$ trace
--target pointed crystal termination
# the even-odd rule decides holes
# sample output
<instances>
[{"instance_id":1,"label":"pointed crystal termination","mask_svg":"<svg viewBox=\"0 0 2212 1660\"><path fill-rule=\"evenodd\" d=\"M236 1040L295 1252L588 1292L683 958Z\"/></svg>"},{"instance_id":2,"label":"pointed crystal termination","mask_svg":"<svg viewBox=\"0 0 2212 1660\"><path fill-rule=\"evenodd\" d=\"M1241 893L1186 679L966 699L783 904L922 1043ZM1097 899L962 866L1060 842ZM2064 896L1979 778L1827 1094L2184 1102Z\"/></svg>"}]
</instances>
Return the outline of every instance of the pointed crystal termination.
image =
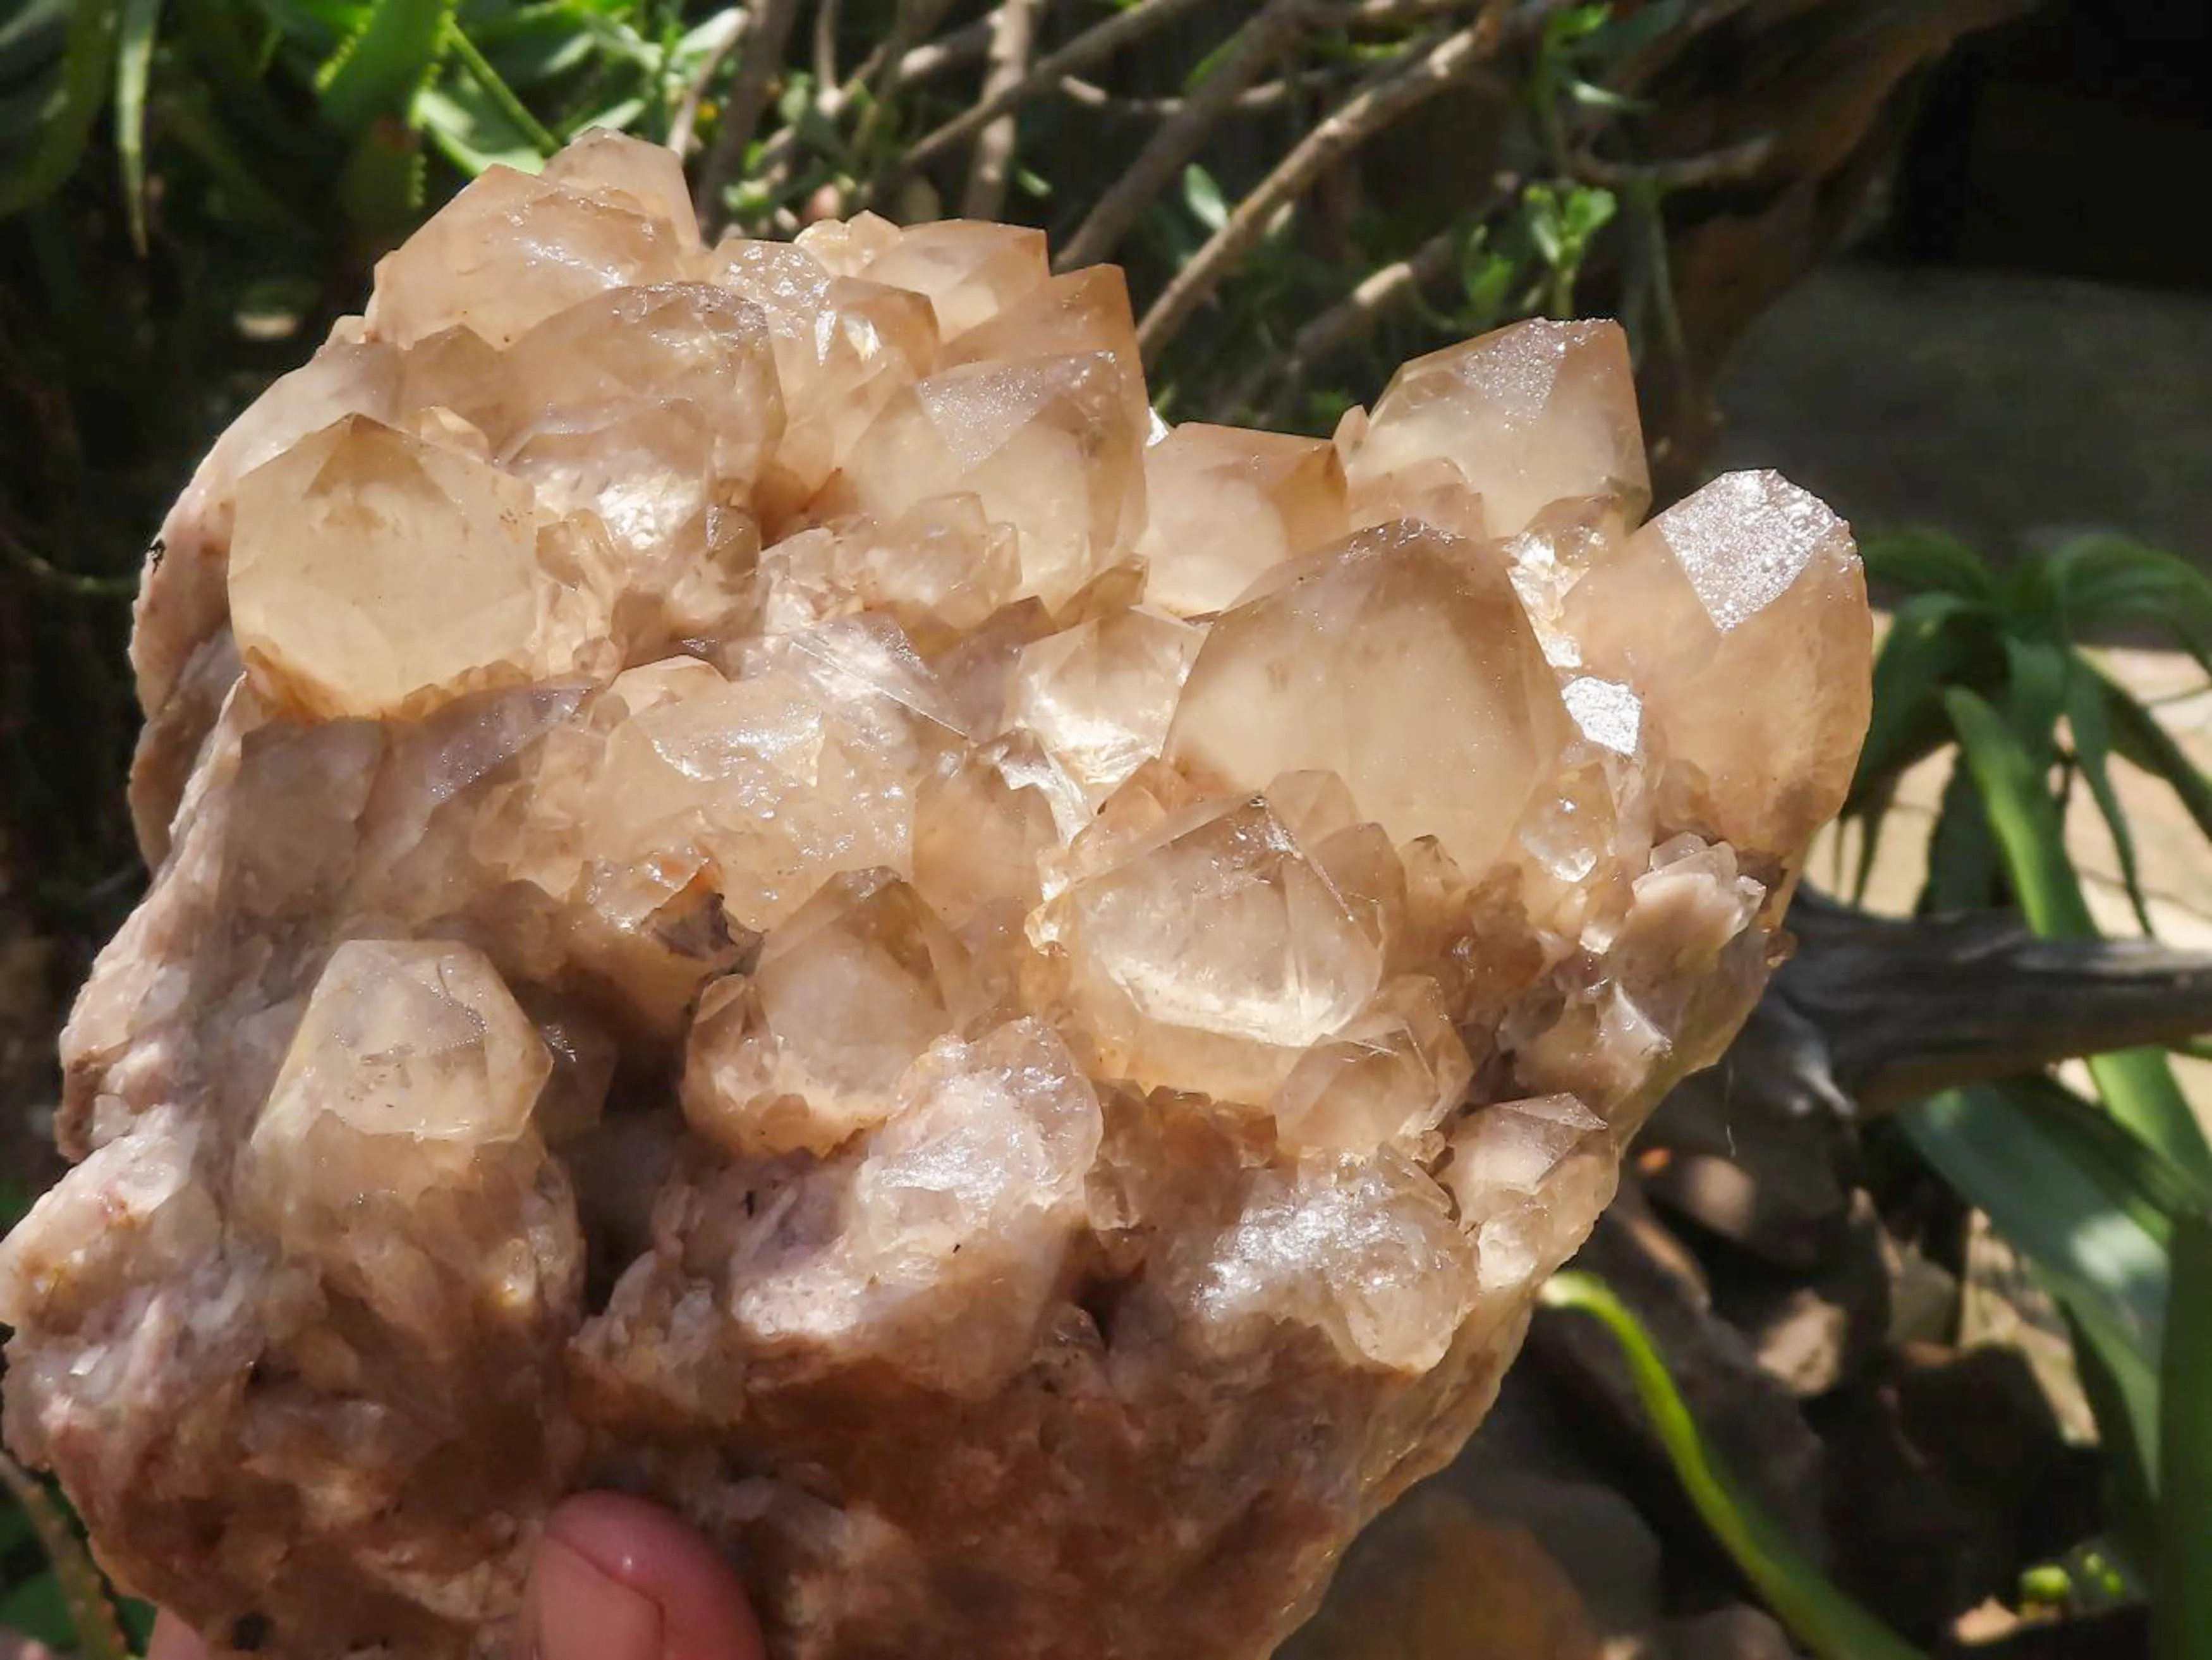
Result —
<instances>
[{"instance_id":1,"label":"pointed crystal termination","mask_svg":"<svg viewBox=\"0 0 2212 1660\"><path fill-rule=\"evenodd\" d=\"M1773 859L1792 859L1843 802L1870 713L1872 638L1863 577L1847 526L1816 499L1770 471L1724 475L1652 520L1576 582L1564 604L1564 627L1593 671L1635 690L1667 756L1698 769L1698 800L1717 835Z\"/></svg>"},{"instance_id":2,"label":"pointed crystal termination","mask_svg":"<svg viewBox=\"0 0 2212 1660\"><path fill-rule=\"evenodd\" d=\"M1612 321L1557 323L1536 319L1409 362L1397 372L1377 404L1346 468L1357 489L1437 459L1450 462L1484 504L1491 534L1511 535L1551 502L1571 497L1605 496L1618 499L1633 520L1650 501L1650 486L1626 336Z\"/></svg>"},{"instance_id":3,"label":"pointed crystal termination","mask_svg":"<svg viewBox=\"0 0 2212 1660\"><path fill-rule=\"evenodd\" d=\"M1309 769L1335 773L1397 842L1433 836L1465 871L1487 870L1534 792L1549 777L1568 730L1557 688L1501 563L1419 523L1401 520L1280 567L1269 584L1215 622L1192 668L1168 737L1167 753L1194 779L1257 790L1279 774Z\"/></svg>"},{"instance_id":4,"label":"pointed crystal termination","mask_svg":"<svg viewBox=\"0 0 2212 1660\"><path fill-rule=\"evenodd\" d=\"M595 132L528 176L492 167L381 263L369 304L219 440L164 525L132 646L149 717L132 804L156 875L82 993L66 1036L59 1137L77 1166L0 1250L11 1444L60 1476L115 1570L229 1651L250 1632L265 1660L472 1660L510 1647L532 1542L563 1494L612 1483L682 1511L742 1563L776 1660L1250 1660L1274 1651L1374 1509L1451 1456L1487 1408L1538 1291L1611 1195L1623 1141L1677 1076L1717 1056L1760 991L1805 835L1839 800L1866 716L1869 621L1841 522L1771 474L1726 477L1638 529L1649 493L1624 341L1612 324L1527 322L1414 362L1327 441L1157 420L1120 271L1052 272L1037 232L972 222L901 227L872 214L703 247L673 155Z\"/></svg>"}]
</instances>

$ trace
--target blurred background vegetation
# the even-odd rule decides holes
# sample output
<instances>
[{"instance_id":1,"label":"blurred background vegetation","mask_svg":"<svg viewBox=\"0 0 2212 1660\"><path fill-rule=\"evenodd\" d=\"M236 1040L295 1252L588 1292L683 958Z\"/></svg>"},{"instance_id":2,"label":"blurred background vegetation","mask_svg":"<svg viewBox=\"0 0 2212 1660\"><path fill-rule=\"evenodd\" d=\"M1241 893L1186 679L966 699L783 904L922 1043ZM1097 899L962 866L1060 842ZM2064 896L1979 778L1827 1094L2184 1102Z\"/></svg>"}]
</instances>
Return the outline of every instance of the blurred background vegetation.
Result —
<instances>
[{"instance_id":1,"label":"blurred background vegetation","mask_svg":"<svg viewBox=\"0 0 2212 1660\"><path fill-rule=\"evenodd\" d=\"M902 221L960 214L1040 225L1063 260L1125 265L1162 414L1326 430L1408 356L1523 315L1618 314L1630 329L1662 501L1728 456L1715 387L1760 319L1838 249L2168 284L2204 276L2172 183L2212 156L2170 108L2203 84L2201 0L3 0L0 17L0 1224L46 1177L15 1122L48 1098L54 1011L143 883L121 794L137 715L121 651L144 543L211 435L362 299L374 259L485 166L532 167L587 126L621 127L684 155L708 226L769 236L866 207ZM1900 917L2018 910L2027 927L2003 936L1818 931L1773 1018L1810 1025L1784 1065L1741 1045L1720 1126L1767 1219L1812 1217L1819 1243L1736 1226L1685 1179L1703 1144L1687 1098L1654 1123L1644 1177L1591 1248L1607 1282L1567 1281L1515 1384L1614 1403L1608 1473L1656 1529L1694 1514L1718 1546L1669 1543L1658 1619L1686 1660L1770 1651L1692 1646L1688 1625L1761 1600L1812 1652L1859 1657L1956 1648L2087 1656L2206 1653L2212 1505L2212 1255L2203 1219L2212 1158L2167 1053L2204 1024L2208 960L2159 943L2133 824L2148 789L2203 854L2212 817L2201 757L2100 654L2118 639L2212 668L2212 593L2198 567L2115 534L1978 551L1938 531L1870 537L1870 565L1895 613L1879 670L1876 730L1826 884ZM2098 1046L2100 1013L2038 1047L2014 1024L1901 1091L1853 1070L1846 1026L1887 1033L1908 961L1993 1000L2095 982L2136 1049L2061 1075L2049 1068ZM2058 1355L1996 1464L2041 1471L1990 1496L1910 1403L1943 1399L1909 1344L1938 1339L1948 1365L1983 1365L1967 1327L1991 1249L2009 1254L2022 1332L2008 1353ZM1821 1298L1869 1237L1881 1244L1881 1320L1851 1304L1827 1365L1774 1359L1762 1318ZM0 1624L100 1648L74 1624L29 1514L0 1507ZM2084 802L2110 848L2135 945L2101 946L2075 868ZM1878 433L1869 495L1949 427L2014 417L1997 398ZM1856 519L1849 432L1808 408L1806 478ZM1905 384L1921 368L1850 325L1826 332L1868 384ZM1884 825L1921 847L1905 885L1874 880ZM1818 1001L1848 970L1887 985L1850 1005ZM1889 1320L1928 1280L1948 1283L1928 1320ZM1579 1335L1591 1312L1625 1335L1631 1364ZM1892 1471L1914 1517L1881 1505L1872 1471ZM2053 343L2021 337L2005 350L2028 363Z\"/></svg>"}]
</instances>

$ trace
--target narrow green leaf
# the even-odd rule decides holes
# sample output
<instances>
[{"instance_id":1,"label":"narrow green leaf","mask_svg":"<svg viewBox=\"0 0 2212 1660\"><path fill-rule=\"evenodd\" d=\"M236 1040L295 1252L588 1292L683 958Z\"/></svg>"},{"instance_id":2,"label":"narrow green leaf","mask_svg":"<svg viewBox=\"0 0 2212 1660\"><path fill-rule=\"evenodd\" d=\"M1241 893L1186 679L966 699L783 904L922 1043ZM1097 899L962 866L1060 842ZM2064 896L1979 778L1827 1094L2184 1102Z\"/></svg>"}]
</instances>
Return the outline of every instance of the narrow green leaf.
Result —
<instances>
[{"instance_id":1,"label":"narrow green leaf","mask_svg":"<svg viewBox=\"0 0 2212 1660\"><path fill-rule=\"evenodd\" d=\"M1952 736L1940 693L1946 685L1980 682L1974 659L1984 650L1978 608L1952 593L1934 593L1914 595L1898 608L1875 659L1873 672L1873 714L1861 751L1847 812L1893 782L1905 769L1942 747Z\"/></svg>"},{"instance_id":2,"label":"narrow green leaf","mask_svg":"<svg viewBox=\"0 0 2212 1660\"><path fill-rule=\"evenodd\" d=\"M1954 689L1944 699L2021 907L2037 933L2063 939L2100 938L2067 853L2057 812L2025 749L1986 702L1969 691ZM2212 1151L2161 1050L2141 1049L2090 1058L2089 1064L2106 1106L2118 1119L2195 1180L2212 1183Z\"/></svg>"},{"instance_id":3,"label":"narrow green leaf","mask_svg":"<svg viewBox=\"0 0 2212 1660\"><path fill-rule=\"evenodd\" d=\"M1796 1638L1822 1660L1923 1660L1917 1651L1826 1579L1723 1471L1706 1446L1653 1343L1634 1316L1603 1282L1587 1273L1570 1271L1554 1275L1541 1292L1547 1306L1578 1310L1599 1319L1621 1347L1634 1387L1691 1501L1707 1526Z\"/></svg>"},{"instance_id":4,"label":"narrow green leaf","mask_svg":"<svg viewBox=\"0 0 2212 1660\"><path fill-rule=\"evenodd\" d=\"M79 0L71 11L58 71L40 100L36 123L37 137L27 155L0 179L0 219L11 216L47 198L69 178L82 152L106 95L118 16L112 0Z\"/></svg>"},{"instance_id":5,"label":"narrow green leaf","mask_svg":"<svg viewBox=\"0 0 2212 1660\"><path fill-rule=\"evenodd\" d=\"M2076 758L2112 839L2124 887L2140 926L2147 935L2154 932L2141 883L2139 861L2133 833L2112 781L2110 763L2112 745L2104 693L2095 672L2077 657L2069 661L2066 692L2067 715Z\"/></svg>"},{"instance_id":6,"label":"narrow green leaf","mask_svg":"<svg viewBox=\"0 0 2212 1660\"><path fill-rule=\"evenodd\" d=\"M1219 232L1227 222L1228 208L1218 182L1204 167L1194 161L1184 167L1182 181L1184 203L1196 220L1210 232Z\"/></svg>"},{"instance_id":7,"label":"narrow green leaf","mask_svg":"<svg viewBox=\"0 0 2212 1660\"><path fill-rule=\"evenodd\" d=\"M1984 909L1997 903L2001 860L1984 806L1963 755L1954 756L1928 843L1926 881L1920 900L1922 910L1936 913Z\"/></svg>"},{"instance_id":8,"label":"narrow green leaf","mask_svg":"<svg viewBox=\"0 0 2212 1660\"><path fill-rule=\"evenodd\" d=\"M1870 580L1898 587L1911 594L1947 594L1960 599L1987 603L1996 598L1998 582L1989 564L1961 540L1945 531L1929 526L1909 525L1871 532L1859 541L1859 550Z\"/></svg>"},{"instance_id":9,"label":"narrow green leaf","mask_svg":"<svg viewBox=\"0 0 2212 1660\"><path fill-rule=\"evenodd\" d=\"M2100 673L2114 748L2135 766L2163 780L2175 793L2203 835L2212 839L2212 781L2169 733L2155 713L2113 681Z\"/></svg>"},{"instance_id":10,"label":"narrow green leaf","mask_svg":"<svg viewBox=\"0 0 2212 1660\"><path fill-rule=\"evenodd\" d=\"M2160 1533L2153 1606L2152 1653L2155 1660L2212 1660L2212 1219L2200 1213L2178 1219L2172 1250L2172 1300L2160 1373L2163 1419L2160 1451Z\"/></svg>"},{"instance_id":11,"label":"narrow green leaf","mask_svg":"<svg viewBox=\"0 0 2212 1660\"><path fill-rule=\"evenodd\" d=\"M122 0L115 98L115 135L131 236L136 250L143 258L148 251L145 196L144 124L146 93L162 0Z\"/></svg>"},{"instance_id":12,"label":"narrow green leaf","mask_svg":"<svg viewBox=\"0 0 2212 1660\"><path fill-rule=\"evenodd\" d=\"M561 142L538 121L473 43L457 21L448 25L448 46L463 70L501 113L509 125L543 157L549 157L561 147Z\"/></svg>"}]
</instances>

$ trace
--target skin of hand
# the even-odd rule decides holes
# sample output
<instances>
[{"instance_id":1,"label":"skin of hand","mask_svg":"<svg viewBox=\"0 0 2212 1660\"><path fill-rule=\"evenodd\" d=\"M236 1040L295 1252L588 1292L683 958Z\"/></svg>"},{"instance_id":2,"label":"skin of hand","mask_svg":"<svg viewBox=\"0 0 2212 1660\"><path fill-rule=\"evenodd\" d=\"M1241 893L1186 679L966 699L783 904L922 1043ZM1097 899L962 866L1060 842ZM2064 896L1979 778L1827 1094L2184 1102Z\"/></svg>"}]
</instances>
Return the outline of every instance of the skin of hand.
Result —
<instances>
[{"instance_id":1,"label":"skin of hand","mask_svg":"<svg viewBox=\"0 0 2212 1660\"><path fill-rule=\"evenodd\" d=\"M550 1518L537 1550L514 1642L514 1660L765 1660L760 1631L736 1576L709 1545L679 1519L643 1501L619 1494L592 1493L568 1499ZM157 1626L146 1660L208 1660L205 1647L181 1623L165 1614Z\"/></svg>"}]
</instances>

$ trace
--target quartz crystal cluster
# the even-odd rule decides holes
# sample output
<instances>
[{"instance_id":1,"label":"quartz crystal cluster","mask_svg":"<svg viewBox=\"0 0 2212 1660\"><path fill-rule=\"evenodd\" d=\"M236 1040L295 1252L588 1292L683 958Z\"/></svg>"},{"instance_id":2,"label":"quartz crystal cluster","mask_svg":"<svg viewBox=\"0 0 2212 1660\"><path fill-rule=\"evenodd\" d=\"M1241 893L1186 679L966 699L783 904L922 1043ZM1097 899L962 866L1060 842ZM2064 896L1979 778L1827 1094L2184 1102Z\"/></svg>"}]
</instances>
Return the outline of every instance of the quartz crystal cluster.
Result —
<instances>
[{"instance_id":1,"label":"quartz crystal cluster","mask_svg":"<svg viewBox=\"0 0 2212 1660\"><path fill-rule=\"evenodd\" d=\"M602 133L529 177L493 167L380 265L370 303L224 434L174 508L149 561L132 653L148 715L132 794L155 881L84 988L64 1038L67 1177L0 1251L9 1438L63 1479L122 1579L181 1611L217 1650L308 1660L496 1653L539 1521L565 1492L615 1484L677 1507L742 1565L783 1660L1264 1656L1300 1619L1362 1521L1456 1450L1485 1412L1539 1286L1608 1199L1623 1140L1674 1078L1715 1058L1760 990L1801 850L1840 801L1869 711L1869 618L1847 527L1774 474L1728 475L1653 519L1624 337L1611 323L1524 323L1411 363L1328 441L1154 419L1118 271L1053 272L1037 233L987 223L819 222L790 243L701 240L672 158Z\"/></svg>"}]
</instances>

